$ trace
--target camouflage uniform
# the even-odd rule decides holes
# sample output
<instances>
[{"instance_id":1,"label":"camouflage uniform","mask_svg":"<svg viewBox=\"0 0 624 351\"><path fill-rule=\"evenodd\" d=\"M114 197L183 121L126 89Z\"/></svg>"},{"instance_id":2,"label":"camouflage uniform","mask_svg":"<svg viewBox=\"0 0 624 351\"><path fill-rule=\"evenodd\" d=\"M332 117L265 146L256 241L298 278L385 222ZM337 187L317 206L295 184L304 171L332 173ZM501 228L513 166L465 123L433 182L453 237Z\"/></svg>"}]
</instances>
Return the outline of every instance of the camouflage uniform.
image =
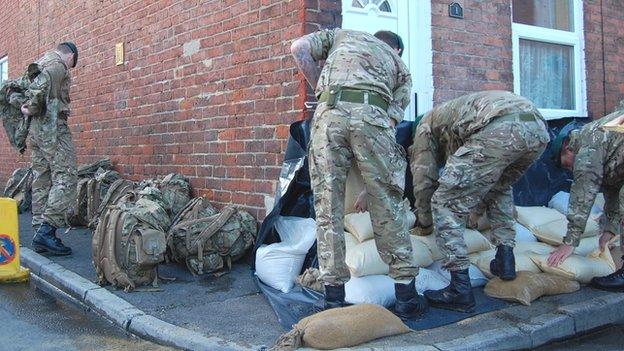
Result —
<instances>
[{"instance_id":1,"label":"camouflage uniform","mask_svg":"<svg viewBox=\"0 0 624 351\"><path fill-rule=\"evenodd\" d=\"M67 122L70 100L69 93L71 80L68 68L58 53L54 52L47 52L37 63L40 67L41 72L30 85L26 94L29 99L25 104L33 116L30 133L30 142L32 165L34 177L32 185L32 197L33 227L45 222L55 227L63 227L67 225L67 219L73 211L72 207L76 200L77 170L75 148Z\"/></svg>"},{"instance_id":2,"label":"camouflage uniform","mask_svg":"<svg viewBox=\"0 0 624 351\"><path fill-rule=\"evenodd\" d=\"M610 131L603 130L601 126L619 116L623 111L617 111L603 118L588 124L581 129L571 132L569 145L576 155L573 168L574 180L571 189L569 207L567 218L569 222L567 233L562 243L573 246L578 246L581 235L584 231L589 214L597 194L602 188L605 198L604 208L606 219L605 231L609 231L617 235L622 233L621 226L622 214L620 208L620 191L624 183L624 134Z\"/></svg>"},{"instance_id":3,"label":"camouflage uniform","mask_svg":"<svg viewBox=\"0 0 624 351\"><path fill-rule=\"evenodd\" d=\"M419 273L412 262L412 251L409 235L404 226L404 214L402 198L406 165L405 152L395 141L395 131L390 124L390 117L398 123L402 120L405 108L409 103L411 80L408 69L397 54L386 44L369 34L355 31L336 29L317 32L304 37L311 45L311 54L315 61L326 60L316 88L317 97L331 86L339 86L347 89L369 91L381 95L389 104L387 111L375 105L338 101L333 109L322 101L317 107L312 124L310 152L310 170L317 220L318 255L322 281L330 286L346 282L350 277L345 263L344 218L345 181L354 157L361 172L368 195L368 208L371 215L376 245L382 259L390 266L389 275L396 280L410 280Z\"/></svg>"},{"instance_id":4,"label":"camouflage uniform","mask_svg":"<svg viewBox=\"0 0 624 351\"><path fill-rule=\"evenodd\" d=\"M417 226L426 227L434 225L437 235L438 245L446 255L445 267L450 270L463 270L469 267L467 251L463 236L468 215L482 200L485 204L494 236L494 245L507 245L513 247L515 236L511 187L525 171L543 152L550 138L543 118L531 102L524 98L505 91L486 91L463 96L441 105L426 114L417 127L413 145L409 148L414 184L415 205L417 212ZM528 114L529 121L520 120L517 114ZM440 175L439 170L445 163L445 169Z\"/></svg>"}]
</instances>

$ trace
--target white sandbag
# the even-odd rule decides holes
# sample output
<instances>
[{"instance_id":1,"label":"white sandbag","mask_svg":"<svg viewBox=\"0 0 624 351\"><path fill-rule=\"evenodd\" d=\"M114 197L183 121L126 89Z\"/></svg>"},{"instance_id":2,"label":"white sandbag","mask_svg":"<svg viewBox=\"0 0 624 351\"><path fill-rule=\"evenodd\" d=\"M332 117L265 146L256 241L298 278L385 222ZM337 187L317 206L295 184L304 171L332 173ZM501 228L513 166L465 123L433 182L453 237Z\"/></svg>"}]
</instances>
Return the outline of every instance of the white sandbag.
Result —
<instances>
[{"instance_id":1,"label":"white sandbag","mask_svg":"<svg viewBox=\"0 0 624 351\"><path fill-rule=\"evenodd\" d=\"M537 242L537 239L533 233L527 228L521 224L517 222L515 222L514 226L516 234L515 237L515 241L518 242Z\"/></svg>"},{"instance_id":2,"label":"white sandbag","mask_svg":"<svg viewBox=\"0 0 624 351\"><path fill-rule=\"evenodd\" d=\"M416 284L416 289L419 294L423 294L424 291L431 290L439 290L444 288L449 285L450 281L443 276L436 272L432 270L425 268L420 268L419 273L416 279L415 286Z\"/></svg>"},{"instance_id":3,"label":"white sandbag","mask_svg":"<svg viewBox=\"0 0 624 351\"><path fill-rule=\"evenodd\" d=\"M579 246L574 249L573 253L582 256L586 256L595 251L599 249L599 241L600 235L591 237L583 238L579 241Z\"/></svg>"},{"instance_id":4,"label":"white sandbag","mask_svg":"<svg viewBox=\"0 0 624 351\"><path fill-rule=\"evenodd\" d=\"M585 284L590 282L592 278L597 277L605 276L614 272L616 268L613 259L609 250L595 251L587 256L573 255L569 256L566 260L556 267L549 266L547 262L549 255L532 255L530 256L533 261L543 272L550 273L564 277L571 280L575 280L581 283Z\"/></svg>"},{"instance_id":5,"label":"white sandbag","mask_svg":"<svg viewBox=\"0 0 624 351\"><path fill-rule=\"evenodd\" d=\"M352 276L360 277L370 275L381 275L388 274L389 268L387 264L383 262L376 248L375 240L367 240L346 251L346 263L350 271ZM430 265L433 261L431 253L426 245L410 236L413 250L413 261L416 266L423 267Z\"/></svg>"},{"instance_id":6,"label":"white sandbag","mask_svg":"<svg viewBox=\"0 0 624 351\"><path fill-rule=\"evenodd\" d=\"M571 195L567 192L560 191L552 197L548 204L548 207L555 209L559 212L567 216L570 196ZM597 195L591 210L590 216L593 220L597 220L603 214L603 210L605 201L603 193L600 193Z\"/></svg>"},{"instance_id":7,"label":"white sandbag","mask_svg":"<svg viewBox=\"0 0 624 351\"><path fill-rule=\"evenodd\" d=\"M367 211L360 213L356 212L345 215L344 224L345 230L353 235L360 243L374 238L374 233L370 213ZM406 230L410 230L414 225L416 220L416 216L411 210L409 206L409 202L406 198L403 203L405 213L404 222Z\"/></svg>"},{"instance_id":8,"label":"white sandbag","mask_svg":"<svg viewBox=\"0 0 624 351\"><path fill-rule=\"evenodd\" d=\"M354 160L351 167L348 172L345 187L345 214L355 213L356 211L354 207L355 202L358 196L365 188L364 182L360 172Z\"/></svg>"},{"instance_id":9,"label":"white sandbag","mask_svg":"<svg viewBox=\"0 0 624 351\"><path fill-rule=\"evenodd\" d=\"M470 254L478 252L485 251L492 249L493 247L487 238L477 231L469 229L466 229L464 235L464 239L467 246L467 252ZM422 236L412 235L413 238L420 241L428 247L432 254L433 260L439 260L444 258L444 255L437 245L435 234L431 234L427 236Z\"/></svg>"},{"instance_id":10,"label":"white sandbag","mask_svg":"<svg viewBox=\"0 0 624 351\"><path fill-rule=\"evenodd\" d=\"M470 278L471 286L476 287L484 286L489 280L481 271L478 267L473 264L471 264L468 269ZM446 281L450 281L451 277L450 271L443 268L442 260L437 260L426 268L444 277Z\"/></svg>"},{"instance_id":11,"label":"white sandbag","mask_svg":"<svg viewBox=\"0 0 624 351\"><path fill-rule=\"evenodd\" d=\"M345 302L353 304L361 304L366 303L375 304L387 307L393 306L396 300L394 285L395 281L387 275L367 275L369 276L357 277L351 277L349 281L345 284Z\"/></svg>"},{"instance_id":12,"label":"white sandbag","mask_svg":"<svg viewBox=\"0 0 624 351\"><path fill-rule=\"evenodd\" d=\"M306 253L314 243L316 239L316 221L311 218L294 217L284 216L279 216L275 223L275 229L279 235L282 242L286 242L291 243L292 248Z\"/></svg>"},{"instance_id":13,"label":"white sandbag","mask_svg":"<svg viewBox=\"0 0 624 351\"><path fill-rule=\"evenodd\" d=\"M256 269L255 273L262 282L276 289L286 293L291 290L301 270L306 254L292 247L289 243L281 242L268 245L263 245L259 247L256 253Z\"/></svg>"},{"instance_id":14,"label":"white sandbag","mask_svg":"<svg viewBox=\"0 0 624 351\"><path fill-rule=\"evenodd\" d=\"M360 242L372 239L374 235L370 214L371 213L367 212L358 213L358 212L347 214L344 219L344 225L345 231L350 233Z\"/></svg>"},{"instance_id":15,"label":"white sandbag","mask_svg":"<svg viewBox=\"0 0 624 351\"><path fill-rule=\"evenodd\" d=\"M568 221L563 214L554 209L539 206L535 207L523 207L517 206L518 222L531 230L538 240L553 245L561 245L564 237L567 232ZM589 237L598 235L600 231L599 225L597 221L589 219L582 237Z\"/></svg>"},{"instance_id":16,"label":"white sandbag","mask_svg":"<svg viewBox=\"0 0 624 351\"><path fill-rule=\"evenodd\" d=\"M345 237L345 244L346 250L349 250L360 243L351 233L345 231L344 233Z\"/></svg>"},{"instance_id":17,"label":"white sandbag","mask_svg":"<svg viewBox=\"0 0 624 351\"><path fill-rule=\"evenodd\" d=\"M275 223L275 228L283 242L260 246L256 253L256 274L262 282L270 286L283 292L289 292L292 288L296 279L300 272L306 255L316 238L316 223L314 219L297 217L284 217L280 216Z\"/></svg>"}]
</instances>

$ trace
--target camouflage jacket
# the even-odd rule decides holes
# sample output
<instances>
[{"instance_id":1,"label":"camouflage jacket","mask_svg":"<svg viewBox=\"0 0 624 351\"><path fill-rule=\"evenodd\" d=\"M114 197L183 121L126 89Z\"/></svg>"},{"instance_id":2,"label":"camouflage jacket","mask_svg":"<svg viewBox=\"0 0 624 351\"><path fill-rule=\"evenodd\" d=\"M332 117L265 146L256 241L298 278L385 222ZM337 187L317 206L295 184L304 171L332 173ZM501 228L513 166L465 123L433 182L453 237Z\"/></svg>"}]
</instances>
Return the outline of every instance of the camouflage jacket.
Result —
<instances>
[{"instance_id":1,"label":"camouflage jacket","mask_svg":"<svg viewBox=\"0 0 624 351\"><path fill-rule=\"evenodd\" d=\"M384 126L388 125L388 116L394 119L398 124L403 118L405 109L409 104L412 84L410 74L407 67L395 51L388 45L370 34L353 30L333 29L309 34L303 38L310 42L312 58L317 61L326 60L320 75L315 92L317 97L330 86L340 86L353 89L373 91L383 96L390 105L386 113L379 109L379 115L367 117L372 124Z\"/></svg>"},{"instance_id":2,"label":"camouflage jacket","mask_svg":"<svg viewBox=\"0 0 624 351\"><path fill-rule=\"evenodd\" d=\"M433 224L431 210L431 199L438 186L439 170L444 164L449 156L455 153L471 135L490 123L494 118L513 113L533 113L539 118L544 120L532 102L522 97L506 91L483 91L459 97L436 107L425 115L418 124L412 145L409 149L410 165L413 176L415 206L418 215L417 224L422 227L427 227Z\"/></svg>"},{"instance_id":3,"label":"camouflage jacket","mask_svg":"<svg viewBox=\"0 0 624 351\"><path fill-rule=\"evenodd\" d=\"M566 236L563 241L566 245L577 246L584 229L596 196L602 188L605 198L605 204L604 209L607 222L604 230L616 234L621 234L620 190L624 182L624 134L610 131L603 130L601 126L621 115L623 111L617 111L607 116L588 124L581 129L572 132L570 136L570 146L576 154L573 173L575 178L571 188L569 207L567 218L569 222Z\"/></svg>"},{"instance_id":4,"label":"camouflage jacket","mask_svg":"<svg viewBox=\"0 0 624 351\"><path fill-rule=\"evenodd\" d=\"M71 79L68 68L58 53L53 51L47 53L35 63L39 66L41 72L30 85L27 94L28 99L25 104L34 117L45 115L46 107L52 100L57 100L59 108L59 116L69 116L69 110L70 98L69 93L70 91Z\"/></svg>"}]
</instances>

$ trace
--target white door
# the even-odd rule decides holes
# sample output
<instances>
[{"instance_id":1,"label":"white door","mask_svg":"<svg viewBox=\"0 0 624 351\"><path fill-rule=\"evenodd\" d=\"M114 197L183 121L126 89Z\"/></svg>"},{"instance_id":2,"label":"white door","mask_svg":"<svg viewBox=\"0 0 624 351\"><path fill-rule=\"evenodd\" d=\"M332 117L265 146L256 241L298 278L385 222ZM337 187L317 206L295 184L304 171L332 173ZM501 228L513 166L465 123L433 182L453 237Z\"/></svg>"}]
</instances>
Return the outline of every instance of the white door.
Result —
<instances>
[{"instance_id":1,"label":"white door","mask_svg":"<svg viewBox=\"0 0 624 351\"><path fill-rule=\"evenodd\" d=\"M406 48L402 58L409 68L412 76L412 101L406 112L406 120L414 120L415 116L426 112L433 107L432 51L431 46L431 1L385 0L342 0L342 13L343 23L342 28L351 29L374 33L380 30L389 30L401 35Z\"/></svg>"}]
</instances>

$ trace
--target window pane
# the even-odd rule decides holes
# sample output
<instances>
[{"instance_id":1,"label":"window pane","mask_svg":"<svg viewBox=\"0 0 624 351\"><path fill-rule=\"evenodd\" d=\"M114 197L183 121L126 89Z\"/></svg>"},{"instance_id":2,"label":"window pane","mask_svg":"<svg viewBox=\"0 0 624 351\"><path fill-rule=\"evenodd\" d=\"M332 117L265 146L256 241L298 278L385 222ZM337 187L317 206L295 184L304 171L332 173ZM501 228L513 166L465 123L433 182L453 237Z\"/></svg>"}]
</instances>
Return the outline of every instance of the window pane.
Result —
<instances>
[{"instance_id":1,"label":"window pane","mask_svg":"<svg viewBox=\"0 0 624 351\"><path fill-rule=\"evenodd\" d=\"M529 40L520 39L520 91L521 95L533 101L539 108L575 110L574 74L574 51L572 46L547 43Z\"/></svg>"},{"instance_id":2,"label":"window pane","mask_svg":"<svg viewBox=\"0 0 624 351\"><path fill-rule=\"evenodd\" d=\"M513 21L516 23L538 26L548 28L569 31L574 31L573 8L572 0L513 0Z\"/></svg>"},{"instance_id":3,"label":"window pane","mask_svg":"<svg viewBox=\"0 0 624 351\"><path fill-rule=\"evenodd\" d=\"M4 82L4 81L8 80L8 59L6 58L2 59L0 59L0 83Z\"/></svg>"}]
</instances>

